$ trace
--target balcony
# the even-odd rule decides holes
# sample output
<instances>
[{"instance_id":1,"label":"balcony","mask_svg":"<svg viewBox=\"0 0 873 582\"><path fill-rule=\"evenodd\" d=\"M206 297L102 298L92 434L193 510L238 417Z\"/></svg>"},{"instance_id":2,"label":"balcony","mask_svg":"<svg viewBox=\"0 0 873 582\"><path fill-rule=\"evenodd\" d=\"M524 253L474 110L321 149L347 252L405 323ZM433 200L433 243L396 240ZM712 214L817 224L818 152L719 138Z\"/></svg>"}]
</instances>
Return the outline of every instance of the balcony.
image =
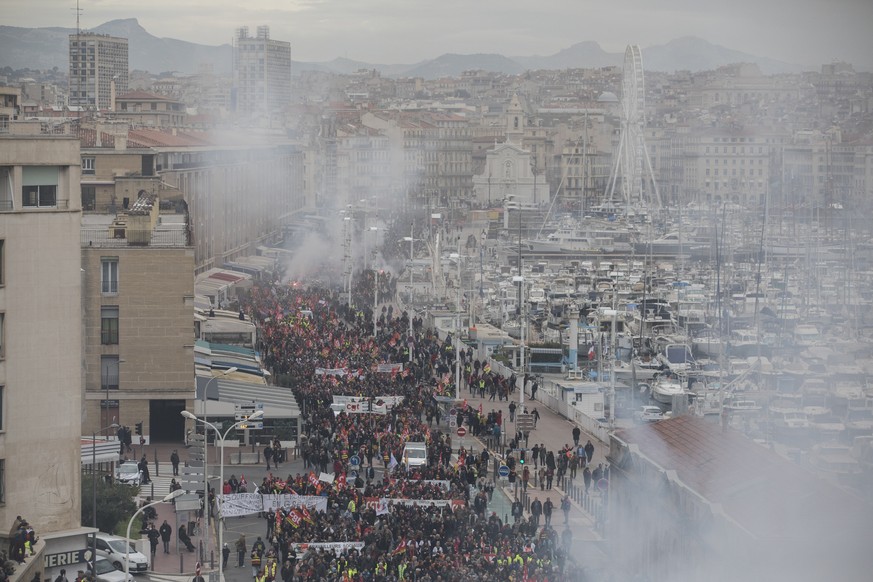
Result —
<instances>
[{"instance_id":1,"label":"balcony","mask_svg":"<svg viewBox=\"0 0 873 582\"><path fill-rule=\"evenodd\" d=\"M138 236L134 240L128 239L125 229L117 228L111 229L107 228L93 229L82 228L80 235L80 243L82 247L116 248L135 247L154 247L169 248L190 246L187 230L181 229L161 229L152 231L150 237L145 240Z\"/></svg>"}]
</instances>

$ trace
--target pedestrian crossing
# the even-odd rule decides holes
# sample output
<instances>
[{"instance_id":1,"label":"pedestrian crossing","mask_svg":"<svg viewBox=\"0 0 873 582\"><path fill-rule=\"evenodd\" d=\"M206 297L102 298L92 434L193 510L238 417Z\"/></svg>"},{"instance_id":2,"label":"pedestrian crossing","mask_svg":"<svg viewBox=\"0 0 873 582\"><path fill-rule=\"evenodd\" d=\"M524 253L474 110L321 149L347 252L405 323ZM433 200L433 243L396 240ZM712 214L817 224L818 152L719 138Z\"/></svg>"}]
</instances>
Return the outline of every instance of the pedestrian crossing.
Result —
<instances>
[{"instance_id":1,"label":"pedestrian crossing","mask_svg":"<svg viewBox=\"0 0 873 582\"><path fill-rule=\"evenodd\" d=\"M140 499L145 499L146 497L150 497L154 500L161 499L170 493L170 485L173 478L172 474L167 474L169 475L153 476L152 475L150 484L141 485L138 497Z\"/></svg>"}]
</instances>

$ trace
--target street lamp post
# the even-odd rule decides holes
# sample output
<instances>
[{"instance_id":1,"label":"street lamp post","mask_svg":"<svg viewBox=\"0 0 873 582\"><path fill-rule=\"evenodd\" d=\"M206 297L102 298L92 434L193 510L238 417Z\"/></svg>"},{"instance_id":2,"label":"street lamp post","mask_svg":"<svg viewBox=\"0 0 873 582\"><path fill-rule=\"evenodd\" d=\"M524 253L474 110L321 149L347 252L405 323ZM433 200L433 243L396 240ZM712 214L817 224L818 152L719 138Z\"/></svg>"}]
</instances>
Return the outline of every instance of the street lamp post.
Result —
<instances>
[{"instance_id":1,"label":"street lamp post","mask_svg":"<svg viewBox=\"0 0 873 582\"><path fill-rule=\"evenodd\" d=\"M200 422L214 430L220 442L220 476L219 494L215 495L219 502L219 549L223 548L223 519L221 515L221 501L223 496L224 472L224 448L225 440L230 431L240 425L263 417L263 410L257 410L246 419L237 422L233 424L222 434L216 426L198 417L187 410L183 410L181 413L183 417L196 422ZM219 581L223 581L223 559L219 558Z\"/></svg>"},{"instance_id":2,"label":"street lamp post","mask_svg":"<svg viewBox=\"0 0 873 582\"><path fill-rule=\"evenodd\" d=\"M369 264L368 260L367 245L367 232L376 232L380 229L375 226L371 226L364 230L362 236L363 240L364 260L364 270L367 271ZM378 241L374 239L374 253L375 251L375 246Z\"/></svg>"},{"instance_id":3,"label":"street lamp post","mask_svg":"<svg viewBox=\"0 0 873 582\"><path fill-rule=\"evenodd\" d=\"M203 459L204 481L204 504L207 510L205 515L206 529L206 533L205 537L206 547L209 547L210 515L208 481L208 442L207 435L204 431L204 455ZM203 407L202 413L205 420L207 417L207 410L206 406L208 391L211 384L219 378L223 377L238 371L238 367L231 367L222 372L219 376L213 376L207 382L204 388L202 401ZM201 556L205 560L205 556Z\"/></svg>"},{"instance_id":4,"label":"street lamp post","mask_svg":"<svg viewBox=\"0 0 873 582\"><path fill-rule=\"evenodd\" d=\"M130 578L129 569L130 539L130 534L131 526L135 518L147 508L166 502L170 502L181 495L185 493L182 489L178 489L171 492L162 499L145 505L138 509L131 517L127 527L125 541L125 582L129 582ZM96 553L93 557L95 564L96 562Z\"/></svg>"},{"instance_id":5,"label":"street lamp post","mask_svg":"<svg viewBox=\"0 0 873 582\"><path fill-rule=\"evenodd\" d=\"M120 365L126 361L122 359L119 359L114 362L108 362L107 366L104 370L105 374L105 381L103 382L105 391L105 400L104 398L105 413L108 417L109 409L109 401L110 379L111 379L110 372L110 366L114 366L116 373L116 389L120 389ZM107 419L104 419L102 422L107 422Z\"/></svg>"},{"instance_id":6,"label":"street lamp post","mask_svg":"<svg viewBox=\"0 0 873 582\"><path fill-rule=\"evenodd\" d=\"M521 344L520 349L520 368L522 385L519 392L519 410L523 412L524 410L525 366L525 318L526 314L524 308L524 302L519 307L519 312L520 340ZM513 282L518 283L520 291L519 296L524 297L524 277L519 275L513 277Z\"/></svg>"},{"instance_id":7,"label":"street lamp post","mask_svg":"<svg viewBox=\"0 0 873 582\"><path fill-rule=\"evenodd\" d=\"M376 338L377 334L377 322L378 300L379 272L376 270L374 270L375 281L374 288L374 294L373 317L373 337Z\"/></svg>"},{"instance_id":8,"label":"street lamp post","mask_svg":"<svg viewBox=\"0 0 873 582\"><path fill-rule=\"evenodd\" d=\"M414 222L411 222L410 235L408 238L410 244L409 259L409 286L408 333L408 337L407 342L409 354L409 363L411 363L413 358L413 349L411 344L413 336L413 326L412 322L413 310L413 271L414 249ZM407 240L405 236L403 240Z\"/></svg>"},{"instance_id":9,"label":"street lamp post","mask_svg":"<svg viewBox=\"0 0 873 582\"><path fill-rule=\"evenodd\" d=\"M96 437L98 433L102 433L107 430L111 429L118 428L119 424L113 423L96 431L92 431L92 463L91 467L92 489L92 527L96 530L92 535L92 556L96 556L96 538L97 522L96 499Z\"/></svg>"}]
</instances>

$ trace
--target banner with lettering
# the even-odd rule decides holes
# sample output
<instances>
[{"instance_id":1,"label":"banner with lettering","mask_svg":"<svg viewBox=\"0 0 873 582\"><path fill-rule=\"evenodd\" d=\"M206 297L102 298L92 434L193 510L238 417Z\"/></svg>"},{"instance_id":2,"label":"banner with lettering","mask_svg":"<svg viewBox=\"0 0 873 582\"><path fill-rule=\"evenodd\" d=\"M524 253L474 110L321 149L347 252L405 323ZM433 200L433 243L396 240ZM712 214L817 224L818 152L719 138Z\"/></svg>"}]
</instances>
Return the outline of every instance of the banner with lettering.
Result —
<instances>
[{"instance_id":1,"label":"banner with lettering","mask_svg":"<svg viewBox=\"0 0 873 582\"><path fill-rule=\"evenodd\" d=\"M288 544L298 553L304 553L310 550L320 549L333 551L336 555L340 555L342 552L353 549L359 551L363 549L365 545L363 541L355 541L351 542L324 542L302 543L296 543Z\"/></svg>"},{"instance_id":2,"label":"banner with lettering","mask_svg":"<svg viewBox=\"0 0 873 582\"><path fill-rule=\"evenodd\" d=\"M258 493L239 493L219 496L222 517L235 517L276 510L280 508L286 509L297 507L302 507L321 512L325 512L327 508L327 498L320 496L304 496L288 494L276 494L262 495Z\"/></svg>"}]
</instances>

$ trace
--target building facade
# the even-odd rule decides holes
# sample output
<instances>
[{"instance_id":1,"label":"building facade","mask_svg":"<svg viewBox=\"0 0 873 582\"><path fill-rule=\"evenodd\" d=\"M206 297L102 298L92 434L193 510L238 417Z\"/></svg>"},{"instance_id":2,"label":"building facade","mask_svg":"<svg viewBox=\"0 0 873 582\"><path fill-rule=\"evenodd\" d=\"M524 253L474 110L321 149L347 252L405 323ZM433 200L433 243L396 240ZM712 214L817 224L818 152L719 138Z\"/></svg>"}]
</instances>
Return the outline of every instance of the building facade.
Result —
<instances>
[{"instance_id":1,"label":"building facade","mask_svg":"<svg viewBox=\"0 0 873 582\"><path fill-rule=\"evenodd\" d=\"M37 557L18 567L16 575L30 580L53 542L79 533L81 511L80 476L80 445L82 406L81 358L82 350L80 257L77 244L81 214L79 199L80 160L79 143L75 135L42 135L40 123L12 122L7 133L0 135L0 423L0 522L11 525L18 514L28 520L46 543L37 545Z\"/></svg>"},{"instance_id":2,"label":"building facade","mask_svg":"<svg viewBox=\"0 0 873 582\"><path fill-rule=\"evenodd\" d=\"M84 214L81 232L85 381L86 434L115 423L130 427L143 422L143 436L148 440L181 442L184 436L184 420L180 414L191 395L193 372L194 318L194 251L191 245L186 213L176 213L172 205L161 210L160 199L145 188L125 209Z\"/></svg>"},{"instance_id":3,"label":"building facade","mask_svg":"<svg viewBox=\"0 0 873 582\"><path fill-rule=\"evenodd\" d=\"M114 110L114 96L128 93L129 68L128 61L128 39L92 33L70 34L69 41L69 105L101 110Z\"/></svg>"},{"instance_id":4,"label":"building facade","mask_svg":"<svg viewBox=\"0 0 873 582\"><path fill-rule=\"evenodd\" d=\"M281 111L290 104L291 92L291 54L289 42L269 39L269 26L258 26L256 37L250 37L247 27L239 28L234 39L234 84L236 96L235 108L237 112L246 115L268 115Z\"/></svg>"}]
</instances>

